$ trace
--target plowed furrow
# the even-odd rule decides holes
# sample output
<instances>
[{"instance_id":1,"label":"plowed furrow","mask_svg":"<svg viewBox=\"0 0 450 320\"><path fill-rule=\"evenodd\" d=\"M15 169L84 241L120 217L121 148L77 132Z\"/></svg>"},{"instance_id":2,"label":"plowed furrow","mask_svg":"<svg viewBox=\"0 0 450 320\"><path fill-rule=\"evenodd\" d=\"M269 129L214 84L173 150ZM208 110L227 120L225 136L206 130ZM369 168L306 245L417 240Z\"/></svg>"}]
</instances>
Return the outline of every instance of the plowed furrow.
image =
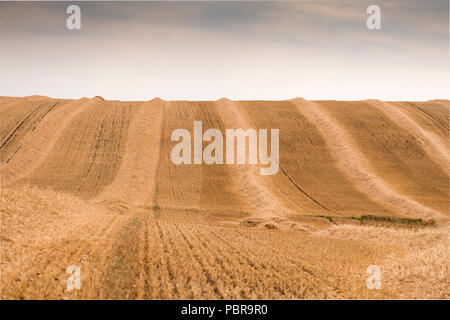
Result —
<instances>
[{"instance_id":1,"label":"plowed furrow","mask_svg":"<svg viewBox=\"0 0 450 320\"><path fill-rule=\"evenodd\" d=\"M184 225L181 228L178 223L176 226L180 233L182 233L190 243L197 243L196 249L205 260L208 265L212 266L216 270L212 273L216 274L214 281L217 283L225 299L238 298L249 299L251 296L248 289L248 283L246 280L243 284L241 280L237 279L245 279L246 271L245 265L236 261L231 261L228 255L225 251L217 250L216 246L211 246L211 242L216 241L209 237L208 239L204 239L198 234L207 234L204 232L200 231L197 227ZM236 270L236 266L240 266L239 271Z\"/></svg>"},{"instance_id":2,"label":"plowed furrow","mask_svg":"<svg viewBox=\"0 0 450 320\"><path fill-rule=\"evenodd\" d=\"M211 267L205 259L204 255L199 250L199 244L191 238L189 240L190 234L188 233L184 233L179 231L182 238L188 245L192 253L192 256L199 265L200 265L202 272L206 279L206 283L210 288L209 292L210 296L207 297L211 298L214 297L223 299L224 296L218 286L218 281L215 275L215 271Z\"/></svg>"},{"instance_id":3,"label":"plowed furrow","mask_svg":"<svg viewBox=\"0 0 450 320\"><path fill-rule=\"evenodd\" d=\"M317 284L315 285L322 288L325 286L328 290L321 289L319 292L326 295L330 298L335 298L342 297L342 293L340 289L336 286L331 283L326 279L319 277L319 275L312 271L311 267L307 266L300 256L296 256L295 259L291 258L287 254L283 254L277 251L276 247L266 243L264 243L255 237L250 237L246 234L236 230L235 232L245 238L255 247L251 252L258 252L262 248L264 248L264 252L269 252L268 254L275 256L275 259L284 261L293 266L296 270L300 270L308 274L310 277L311 282ZM297 279L299 283L303 282L303 278ZM315 291L314 294L318 294ZM321 284L318 286L319 282Z\"/></svg>"},{"instance_id":4,"label":"plowed furrow","mask_svg":"<svg viewBox=\"0 0 450 320\"><path fill-rule=\"evenodd\" d=\"M159 233L163 248L165 262L165 266L167 271L168 279L169 283L167 284L171 287L171 291L167 293L169 298L171 297L175 297L179 296L179 290L177 286L177 282L175 280L175 276L174 267L177 265L173 263L171 256L177 254L175 247L171 239L167 236L166 231L163 231L163 229L158 221L155 221ZM167 228L167 226L164 227ZM170 245L170 250L169 248Z\"/></svg>"},{"instance_id":5,"label":"plowed furrow","mask_svg":"<svg viewBox=\"0 0 450 320\"><path fill-rule=\"evenodd\" d=\"M166 225L170 238L175 242L171 244L178 249L175 256L174 255L177 282L179 285L181 293L181 297L190 298L206 298L219 296L221 297L218 286L216 286L217 280L212 275L214 272L207 267L207 262L198 250L199 248L195 242L188 240L189 236L179 228L176 223L171 223Z\"/></svg>"},{"instance_id":6,"label":"plowed furrow","mask_svg":"<svg viewBox=\"0 0 450 320\"><path fill-rule=\"evenodd\" d=\"M145 272L144 279L145 279L143 297L145 299L163 299L167 296L166 292L168 287L167 277L166 273L167 269L164 264L164 256L163 247L160 234L157 225L153 219L149 219L148 231L147 235L148 237L145 245L146 249L145 248L144 271Z\"/></svg>"},{"instance_id":7,"label":"plowed furrow","mask_svg":"<svg viewBox=\"0 0 450 320\"><path fill-rule=\"evenodd\" d=\"M243 256L233 247L227 247L220 238L216 238L209 230L201 231L197 228L191 231L199 241L205 250L207 250L211 256L212 263L217 265L222 269L224 273L229 275L230 282L227 286L233 285L232 292L236 292L238 295L232 298L253 299L264 299L264 293L261 289L261 284L265 282L268 278L272 278L273 275L266 272L264 264L261 269L257 267L255 262ZM265 293L270 294L274 297L283 296L281 290L277 290L276 286L272 287L267 284Z\"/></svg>"},{"instance_id":8,"label":"plowed furrow","mask_svg":"<svg viewBox=\"0 0 450 320\"><path fill-rule=\"evenodd\" d=\"M272 284L272 288L285 298L299 298L303 297L304 290L308 287L308 282L311 280L307 280L308 275L303 274L297 283L294 279L298 278L295 273L288 271L282 269L283 263L273 264L273 253L269 251L265 250L261 252L249 249L254 246L249 242L246 246L246 241L236 241L237 237L233 237L237 244L233 244L231 239L226 239L216 233L209 230L210 234L217 238L221 242L227 245L233 252L233 254L238 256L242 259L253 269L252 274L255 274L257 278L255 283L259 284L262 283L267 274L271 280L266 284ZM290 283L286 282L287 273L291 281ZM292 283L296 283L296 287L291 286ZM227 233L223 233L224 236Z\"/></svg>"}]
</instances>

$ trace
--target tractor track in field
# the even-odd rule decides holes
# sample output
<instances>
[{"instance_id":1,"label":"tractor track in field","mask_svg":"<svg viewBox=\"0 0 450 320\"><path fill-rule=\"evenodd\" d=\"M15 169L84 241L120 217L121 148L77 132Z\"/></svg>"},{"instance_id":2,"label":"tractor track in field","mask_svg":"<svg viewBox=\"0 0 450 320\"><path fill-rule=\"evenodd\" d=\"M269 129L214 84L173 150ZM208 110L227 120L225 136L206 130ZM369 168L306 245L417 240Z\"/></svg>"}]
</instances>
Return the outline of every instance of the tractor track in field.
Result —
<instances>
[{"instance_id":1,"label":"tractor track in field","mask_svg":"<svg viewBox=\"0 0 450 320\"><path fill-rule=\"evenodd\" d=\"M431 115L420 108L416 106L415 107L412 103L406 102L405 104L409 106L412 109L420 113L426 117L434 123L435 125L442 133L447 134L449 133L449 128L446 127L437 120Z\"/></svg>"},{"instance_id":2,"label":"tractor track in field","mask_svg":"<svg viewBox=\"0 0 450 320\"><path fill-rule=\"evenodd\" d=\"M280 164L279 168L283 174L289 181L293 186L308 198L311 200L320 207L325 210L330 212L334 212L325 206L315 199L298 185L287 173Z\"/></svg>"},{"instance_id":3,"label":"tractor track in field","mask_svg":"<svg viewBox=\"0 0 450 320\"><path fill-rule=\"evenodd\" d=\"M34 131L44 117L52 111L59 103L59 101L58 101L50 107L39 119L35 121L34 125L32 127L26 134L27 134ZM21 148L23 147L24 143L21 143L9 157L8 155L7 161L6 159L5 164L8 164L10 161ZM4 144L6 144L8 140L6 140ZM3 144L0 148L0 150L3 146ZM15 131L18 129L17 127ZM11 136L7 138L9 139Z\"/></svg>"},{"instance_id":4,"label":"tractor track in field","mask_svg":"<svg viewBox=\"0 0 450 320\"><path fill-rule=\"evenodd\" d=\"M185 234L178 229L182 238L188 245L190 249L193 253L193 257L200 266L202 270L202 272L206 278L207 282L212 288L215 295L219 298L223 299L223 295L217 285L217 284L212 275L212 271L208 267L203 260L202 262L201 255L191 241L187 238Z\"/></svg>"}]
</instances>

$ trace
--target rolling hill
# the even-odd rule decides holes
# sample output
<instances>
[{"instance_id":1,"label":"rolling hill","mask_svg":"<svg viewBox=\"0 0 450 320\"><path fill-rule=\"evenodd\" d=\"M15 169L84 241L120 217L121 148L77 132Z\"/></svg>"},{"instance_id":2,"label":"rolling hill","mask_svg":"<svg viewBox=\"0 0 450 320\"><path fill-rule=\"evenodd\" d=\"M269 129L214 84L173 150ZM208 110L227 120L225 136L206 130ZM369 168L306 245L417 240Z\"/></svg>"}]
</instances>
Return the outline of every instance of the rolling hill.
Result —
<instances>
[{"instance_id":1,"label":"rolling hill","mask_svg":"<svg viewBox=\"0 0 450 320\"><path fill-rule=\"evenodd\" d=\"M0 97L1 203L1 298L12 299L48 298L122 298L126 299L239 298L253 299L272 298L448 298L449 138L449 100L435 100L423 102L351 101L310 101L300 98L282 101L233 101L224 98L216 101L109 101L99 97L75 100L33 96L24 98ZM194 120L202 121L203 129L216 128L223 131L229 128L279 128L279 171L274 175L259 175L259 165L241 164L175 165L170 158L172 148L171 133L178 128L192 129ZM371 265L380 266L383 274L381 291L366 288L366 268ZM66 267L80 265L82 276L82 289L68 292Z\"/></svg>"}]
</instances>

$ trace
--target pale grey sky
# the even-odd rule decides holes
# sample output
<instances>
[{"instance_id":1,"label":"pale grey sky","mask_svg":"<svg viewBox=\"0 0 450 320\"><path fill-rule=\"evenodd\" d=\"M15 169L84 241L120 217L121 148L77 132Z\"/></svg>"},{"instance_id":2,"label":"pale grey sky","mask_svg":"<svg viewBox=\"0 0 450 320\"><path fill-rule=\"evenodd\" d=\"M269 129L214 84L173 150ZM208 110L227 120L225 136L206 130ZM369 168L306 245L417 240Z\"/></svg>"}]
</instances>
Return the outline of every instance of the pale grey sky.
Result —
<instances>
[{"instance_id":1,"label":"pale grey sky","mask_svg":"<svg viewBox=\"0 0 450 320\"><path fill-rule=\"evenodd\" d=\"M223 2L64 2L0 2L0 95L21 96L36 94L65 98L90 97L100 95L107 99L134 100L147 100L157 96L166 99L213 100L223 97L234 99L286 99L300 96L309 99L327 99L350 100L372 98L391 100L423 100L449 97L449 6L447 0L416 1L412 0L374 1L353 1ZM67 30L65 9L70 4L79 4L82 14L82 30ZM369 31L366 27L366 7L371 4L378 4L381 9L382 30Z\"/></svg>"}]
</instances>

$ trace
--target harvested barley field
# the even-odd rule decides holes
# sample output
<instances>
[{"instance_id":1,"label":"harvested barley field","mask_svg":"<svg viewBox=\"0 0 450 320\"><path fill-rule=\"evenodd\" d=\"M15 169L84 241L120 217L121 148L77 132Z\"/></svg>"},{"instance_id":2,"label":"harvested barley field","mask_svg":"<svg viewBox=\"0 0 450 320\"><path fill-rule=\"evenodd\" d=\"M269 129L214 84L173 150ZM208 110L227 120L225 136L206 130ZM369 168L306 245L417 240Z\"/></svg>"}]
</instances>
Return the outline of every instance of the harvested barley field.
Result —
<instances>
[{"instance_id":1,"label":"harvested barley field","mask_svg":"<svg viewBox=\"0 0 450 320\"><path fill-rule=\"evenodd\" d=\"M450 298L448 267L449 259L449 100L436 100L424 102L344 101L309 101L299 98L282 101L166 101L159 99L138 102L106 101L100 97L71 100L32 96L23 98L0 97L1 203L1 263L0 298L8 299L321 299ZM273 175L260 175L261 164L174 164L171 158L173 131L182 127L192 132L194 121L202 121L203 129L254 128L279 128L279 171ZM67 268L72 265L80 267L81 288L69 290ZM368 288L368 266L377 266L381 271L381 289Z\"/></svg>"}]
</instances>

